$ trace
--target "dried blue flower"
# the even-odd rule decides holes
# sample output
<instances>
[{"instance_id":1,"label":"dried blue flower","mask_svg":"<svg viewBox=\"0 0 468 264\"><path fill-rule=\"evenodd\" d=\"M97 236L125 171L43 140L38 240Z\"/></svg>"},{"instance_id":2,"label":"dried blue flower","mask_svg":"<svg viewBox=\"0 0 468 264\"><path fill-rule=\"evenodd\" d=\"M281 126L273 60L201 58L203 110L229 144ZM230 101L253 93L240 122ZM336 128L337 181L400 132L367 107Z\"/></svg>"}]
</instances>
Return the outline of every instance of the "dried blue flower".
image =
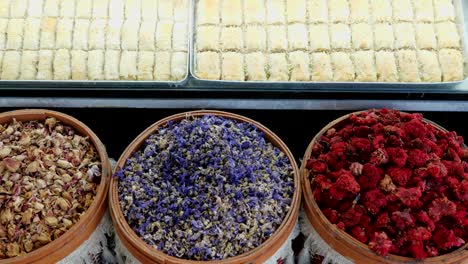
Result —
<instances>
[{"instance_id":1,"label":"dried blue flower","mask_svg":"<svg viewBox=\"0 0 468 264\"><path fill-rule=\"evenodd\" d=\"M125 162L125 166L117 171L120 206L127 221L131 227L145 242L170 255L190 260L207 260L222 259L242 254L257 247L272 235L282 222L290 207L294 191L293 170L288 157L265 139L264 134L253 125L219 117L206 115L200 118L185 119L180 122L170 122L147 138L140 150L136 152Z\"/></svg>"}]
</instances>

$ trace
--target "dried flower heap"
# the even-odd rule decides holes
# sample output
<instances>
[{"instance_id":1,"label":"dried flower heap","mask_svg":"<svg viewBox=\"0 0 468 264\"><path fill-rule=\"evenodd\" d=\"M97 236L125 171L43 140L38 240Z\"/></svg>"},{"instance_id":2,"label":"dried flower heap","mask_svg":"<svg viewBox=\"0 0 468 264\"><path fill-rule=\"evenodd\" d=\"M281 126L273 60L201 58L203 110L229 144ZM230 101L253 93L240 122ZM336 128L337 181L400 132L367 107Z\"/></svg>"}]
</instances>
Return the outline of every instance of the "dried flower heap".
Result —
<instances>
[{"instance_id":1,"label":"dried flower heap","mask_svg":"<svg viewBox=\"0 0 468 264\"><path fill-rule=\"evenodd\" d=\"M38 121L20 122L13 120L10 124L0 125L0 259L10 258L28 253L47 244L61 236L75 224L85 212L94 199L100 179L101 166L97 152L88 139L77 134L71 127L63 125L53 118L49 118L43 122Z\"/></svg>"},{"instance_id":2,"label":"dried flower heap","mask_svg":"<svg viewBox=\"0 0 468 264\"><path fill-rule=\"evenodd\" d=\"M312 149L312 157L307 163L315 200L329 221L347 232L358 240L369 245L370 249L383 256L390 253L419 259L441 255L452 251L465 244L468 238L468 218L466 213L468 204L468 152L463 143L463 139L454 132L444 132L423 121L421 114L410 114L385 109L368 111L352 116L337 127L328 130L326 134L321 136Z\"/></svg>"},{"instance_id":3,"label":"dried flower heap","mask_svg":"<svg viewBox=\"0 0 468 264\"><path fill-rule=\"evenodd\" d=\"M294 190L292 165L285 154L264 139L264 134L253 125L213 116L204 116L200 118L187 118L178 123L170 123L161 128L147 139L141 149L126 161L125 167L116 173L119 179L118 186L120 205L127 222L131 227L146 243L170 255L185 259L200 260L222 259L238 255L254 249L271 236L280 225L289 210Z\"/></svg>"}]
</instances>

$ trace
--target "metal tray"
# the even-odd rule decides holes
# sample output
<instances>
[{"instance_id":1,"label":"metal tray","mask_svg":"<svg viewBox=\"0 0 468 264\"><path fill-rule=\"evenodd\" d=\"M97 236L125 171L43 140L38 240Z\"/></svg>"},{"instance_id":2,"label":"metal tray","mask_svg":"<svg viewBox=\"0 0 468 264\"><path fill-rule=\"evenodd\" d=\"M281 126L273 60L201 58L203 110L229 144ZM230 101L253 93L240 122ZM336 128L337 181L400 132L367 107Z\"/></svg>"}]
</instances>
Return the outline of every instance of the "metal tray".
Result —
<instances>
[{"instance_id":1,"label":"metal tray","mask_svg":"<svg viewBox=\"0 0 468 264\"><path fill-rule=\"evenodd\" d=\"M155 88L175 88L184 87L188 82L190 74L189 74L191 51L191 43L193 32L193 9L195 8L193 0L188 0L187 28L187 58L186 73L183 79L179 81L148 81L112 80L0 80L0 90L5 89L19 90L22 89L40 89L61 90L65 90L69 88L88 89L92 90L101 89L117 89L130 90L134 88L150 89Z\"/></svg>"},{"instance_id":2,"label":"metal tray","mask_svg":"<svg viewBox=\"0 0 468 264\"><path fill-rule=\"evenodd\" d=\"M192 34L190 40L190 67L191 83L196 86L211 87L218 87L226 89L261 89L282 90L290 88L296 90L325 90L323 91L350 89L350 91L406 91L424 89L445 90L449 89L451 90L468 91L468 1L460 0L453 0L454 5L456 10L457 22L462 43L462 48L464 60L464 67L465 79L460 81L444 82L419 82L415 83L411 82L336 82L330 81L326 82L322 82L304 81L306 82L290 81L275 82L269 81L236 81L214 80L203 79L198 77L196 71L196 49L195 45L196 21L196 13L197 4L193 2L193 9Z\"/></svg>"}]
</instances>

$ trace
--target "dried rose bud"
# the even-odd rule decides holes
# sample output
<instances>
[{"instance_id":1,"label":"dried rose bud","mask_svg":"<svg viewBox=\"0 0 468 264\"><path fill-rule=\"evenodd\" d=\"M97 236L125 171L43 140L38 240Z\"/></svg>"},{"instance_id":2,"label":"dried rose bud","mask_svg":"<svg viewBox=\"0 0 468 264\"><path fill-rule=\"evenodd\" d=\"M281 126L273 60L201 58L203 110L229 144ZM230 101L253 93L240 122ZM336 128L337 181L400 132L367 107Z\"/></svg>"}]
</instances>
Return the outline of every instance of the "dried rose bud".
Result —
<instances>
[{"instance_id":1,"label":"dried rose bud","mask_svg":"<svg viewBox=\"0 0 468 264\"><path fill-rule=\"evenodd\" d=\"M39 171L40 169L40 165L39 161L34 161L30 163L27 167L25 171L27 173L34 173Z\"/></svg>"},{"instance_id":2,"label":"dried rose bud","mask_svg":"<svg viewBox=\"0 0 468 264\"><path fill-rule=\"evenodd\" d=\"M16 243L11 243L7 244L6 251L6 255L9 257L15 257L19 255L20 253L20 249L19 245L15 242Z\"/></svg>"},{"instance_id":3,"label":"dried rose bud","mask_svg":"<svg viewBox=\"0 0 468 264\"><path fill-rule=\"evenodd\" d=\"M21 222L24 224L30 224L31 222L31 220L33 216L33 209L30 208L28 209L22 214L22 218Z\"/></svg>"},{"instance_id":4,"label":"dried rose bud","mask_svg":"<svg viewBox=\"0 0 468 264\"><path fill-rule=\"evenodd\" d=\"M9 178L10 181L15 182L19 181L21 179L21 175L18 173L12 173L10 177Z\"/></svg>"},{"instance_id":5,"label":"dried rose bud","mask_svg":"<svg viewBox=\"0 0 468 264\"><path fill-rule=\"evenodd\" d=\"M64 218L62 221L64 226L66 227L70 227L74 224L73 223L71 220L67 219Z\"/></svg>"},{"instance_id":6,"label":"dried rose bud","mask_svg":"<svg viewBox=\"0 0 468 264\"><path fill-rule=\"evenodd\" d=\"M71 168L74 166L71 163L65 160L59 160L58 159L57 164L60 168L67 169Z\"/></svg>"},{"instance_id":7,"label":"dried rose bud","mask_svg":"<svg viewBox=\"0 0 468 264\"><path fill-rule=\"evenodd\" d=\"M63 198L58 198L56 202L56 203L62 210L67 211L70 209L71 205L69 201Z\"/></svg>"},{"instance_id":8,"label":"dried rose bud","mask_svg":"<svg viewBox=\"0 0 468 264\"><path fill-rule=\"evenodd\" d=\"M2 240L2 238L6 237L7 233L6 235L6 230L4 226L0 224L0 240Z\"/></svg>"},{"instance_id":9,"label":"dried rose bud","mask_svg":"<svg viewBox=\"0 0 468 264\"><path fill-rule=\"evenodd\" d=\"M73 198L70 194L70 193L65 191L63 192L62 193L62 197L68 200L68 201L72 201L73 199Z\"/></svg>"},{"instance_id":10,"label":"dried rose bud","mask_svg":"<svg viewBox=\"0 0 468 264\"><path fill-rule=\"evenodd\" d=\"M72 181L70 180L74 179L68 174L64 174L63 176L62 174L62 179L64 183L68 183Z\"/></svg>"},{"instance_id":11,"label":"dried rose bud","mask_svg":"<svg viewBox=\"0 0 468 264\"><path fill-rule=\"evenodd\" d=\"M45 222L48 226L52 227L56 227L58 224L58 219L56 217L50 216L45 218Z\"/></svg>"},{"instance_id":12,"label":"dried rose bud","mask_svg":"<svg viewBox=\"0 0 468 264\"><path fill-rule=\"evenodd\" d=\"M28 145L31 141L31 139L29 135L27 134L22 134L20 140L17 142L21 145Z\"/></svg>"},{"instance_id":13,"label":"dried rose bud","mask_svg":"<svg viewBox=\"0 0 468 264\"><path fill-rule=\"evenodd\" d=\"M37 210L42 211L44 209L44 205L38 202L34 202L36 203L33 203L33 207Z\"/></svg>"},{"instance_id":14,"label":"dried rose bud","mask_svg":"<svg viewBox=\"0 0 468 264\"><path fill-rule=\"evenodd\" d=\"M33 249L33 244L31 240L25 240L24 244L23 245L24 248L27 253L28 251L28 253L32 251Z\"/></svg>"},{"instance_id":15,"label":"dried rose bud","mask_svg":"<svg viewBox=\"0 0 468 264\"><path fill-rule=\"evenodd\" d=\"M19 168L21 164L20 161L17 160L12 158L4 158L3 161L3 163L7 169L11 172L16 172Z\"/></svg>"},{"instance_id":16,"label":"dried rose bud","mask_svg":"<svg viewBox=\"0 0 468 264\"><path fill-rule=\"evenodd\" d=\"M92 183L87 183L84 187L84 191L87 191L88 192L96 189L96 184Z\"/></svg>"},{"instance_id":17,"label":"dried rose bud","mask_svg":"<svg viewBox=\"0 0 468 264\"><path fill-rule=\"evenodd\" d=\"M1 210L0 221L0 223L4 225L8 224L13 218L13 215L10 209L8 208Z\"/></svg>"},{"instance_id":18,"label":"dried rose bud","mask_svg":"<svg viewBox=\"0 0 468 264\"><path fill-rule=\"evenodd\" d=\"M58 122L58 120L54 118L48 118L46 119L44 124L50 129L48 130L52 130Z\"/></svg>"},{"instance_id":19,"label":"dried rose bud","mask_svg":"<svg viewBox=\"0 0 468 264\"><path fill-rule=\"evenodd\" d=\"M46 244L50 242L51 240L50 235L49 235L45 233L41 233L37 238L37 241L41 243L42 244Z\"/></svg>"},{"instance_id":20,"label":"dried rose bud","mask_svg":"<svg viewBox=\"0 0 468 264\"><path fill-rule=\"evenodd\" d=\"M64 234L65 231L61 230L62 229L58 229L54 231L53 232L53 236L54 240L58 238L59 237Z\"/></svg>"},{"instance_id":21,"label":"dried rose bud","mask_svg":"<svg viewBox=\"0 0 468 264\"><path fill-rule=\"evenodd\" d=\"M46 187L47 187L47 183L43 180L41 179L37 179L36 182L36 186L38 189L42 189Z\"/></svg>"},{"instance_id":22,"label":"dried rose bud","mask_svg":"<svg viewBox=\"0 0 468 264\"><path fill-rule=\"evenodd\" d=\"M0 239L0 260L7 257L6 250L6 244L17 243L19 256L30 252L46 244L64 234L90 205L95 196L100 178L95 178L92 182L82 175L88 174L89 164L95 164L99 172L95 176L99 174L101 165L98 154L88 139L75 134L74 130L70 127L62 125L55 119L51 118L44 123L36 121L24 123L14 120L10 123L2 126L0 133L0 232L4 237ZM86 164L80 163L83 158L87 159ZM84 189L88 183L92 183L86 191Z\"/></svg>"},{"instance_id":23,"label":"dried rose bud","mask_svg":"<svg viewBox=\"0 0 468 264\"><path fill-rule=\"evenodd\" d=\"M0 158L4 158L10 155L10 154L12 150L10 147L4 147L0 148Z\"/></svg>"}]
</instances>

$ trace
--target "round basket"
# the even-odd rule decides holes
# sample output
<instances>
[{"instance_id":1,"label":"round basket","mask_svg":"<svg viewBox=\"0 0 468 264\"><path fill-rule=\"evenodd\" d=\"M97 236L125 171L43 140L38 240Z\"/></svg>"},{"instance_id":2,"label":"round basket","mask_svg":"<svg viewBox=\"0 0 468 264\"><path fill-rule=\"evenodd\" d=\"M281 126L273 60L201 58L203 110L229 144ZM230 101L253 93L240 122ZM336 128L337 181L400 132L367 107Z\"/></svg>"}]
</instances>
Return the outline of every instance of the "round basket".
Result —
<instances>
[{"instance_id":1,"label":"round basket","mask_svg":"<svg viewBox=\"0 0 468 264\"><path fill-rule=\"evenodd\" d=\"M328 124L313 138L306 151L301 164L301 183L304 194L304 210L309 221L315 230L328 245L337 252L348 259L356 263L429 263L433 264L448 263L468 263L468 244L450 253L435 257L418 260L412 258L399 256L390 254L385 257L380 256L375 253L365 244L356 239L330 222L323 213L315 201L309 179L309 171L306 167L306 163L310 159L313 146L320 137L330 129L339 126L344 122L352 115L360 114L365 111L359 111L341 117ZM423 121L442 131L448 131L435 123L424 118Z\"/></svg>"},{"instance_id":2,"label":"round basket","mask_svg":"<svg viewBox=\"0 0 468 264\"><path fill-rule=\"evenodd\" d=\"M97 193L91 205L79 221L65 233L57 239L42 247L22 256L0 260L0 264L33 263L54 263L59 261L69 255L81 246L90 236L99 224L106 211L106 199L109 183L111 170L106 150L104 146L96 135L88 127L78 120L65 114L48 110L35 109L33 110L19 110L8 112L0 113L0 124L8 123L15 119L24 122L36 120L44 120L51 117L55 118L63 124L70 126L83 136L87 136L94 145L98 153L102 164L101 177L101 181L98 187Z\"/></svg>"},{"instance_id":3,"label":"round basket","mask_svg":"<svg viewBox=\"0 0 468 264\"><path fill-rule=\"evenodd\" d=\"M282 223L273 235L258 247L251 251L241 255L223 260L209 261L194 261L182 259L170 256L152 247L144 242L131 228L126 221L121 210L118 197L117 179L112 177L109 192L109 203L110 211L118 237L133 256L143 263L262 263L271 257L285 242L293 230L297 220L300 207L301 195L299 174L299 170L292 154L286 145L271 131L259 123L245 117L235 114L217 111L192 111L194 112L181 113L162 119L151 126L139 135L127 148L118 161L116 168L123 167L127 159L136 151L137 151L147 138L161 127L166 125L170 121L176 122L184 119L188 117L200 117L206 115L212 115L252 124L265 134L266 139L287 155L293 167L295 192L292 199L292 203L290 209Z\"/></svg>"}]
</instances>

